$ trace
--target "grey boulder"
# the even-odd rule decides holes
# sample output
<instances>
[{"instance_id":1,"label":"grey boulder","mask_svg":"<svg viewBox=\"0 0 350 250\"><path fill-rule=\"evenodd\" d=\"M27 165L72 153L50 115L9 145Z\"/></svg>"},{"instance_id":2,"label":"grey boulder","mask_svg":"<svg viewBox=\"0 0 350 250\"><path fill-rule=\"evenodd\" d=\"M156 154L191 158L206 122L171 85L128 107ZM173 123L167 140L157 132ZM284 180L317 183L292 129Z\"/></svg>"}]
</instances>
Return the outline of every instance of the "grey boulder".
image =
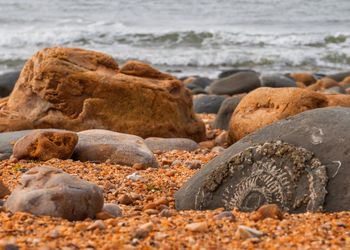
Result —
<instances>
[{"instance_id":1,"label":"grey boulder","mask_svg":"<svg viewBox=\"0 0 350 250\"><path fill-rule=\"evenodd\" d=\"M222 103L213 123L213 128L228 130L231 117L236 108L243 97L245 95L236 95L238 96L233 96L225 99Z\"/></svg>"},{"instance_id":2,"label":"grey boulder","mask_svg":"<svg viewBox=\"0 0 350 250\"><path fill-rule=\"evenodd\" d=\"M266 87L280 88L283 87L297 87L296 82L291 78L281 74L261 74L260 76L261 86Z\"/></svg>"},{"instance_id":3,"label":"grey boulder","mask_svg":"<svg viewBox=\"0 0 350 250\"><path fill-rule=\"evenodd\" d=\"M5 97L9 95L12 91L15 84L19 77L20 73L20 71L13 71L15 72L10 72L0 75L0 97Z\"/></svg>"},{"instance_id":4,"label":"grey boulder","mask_svg":"<svg viewBox=\"0 0 350 250\"><path fill-rule=\"evenodd\" d=\"M193 151L199 148L199 144L194 141L190 139L186 138L163 138L151 137L144 140L149 149L153 152L166 152L174 150L191 151Z\"/></svg>"},{"instance_id":5,"label":"grey boulder","mask_svg":"<svg viewBox=\"0 0 350 250\"><path fill-rule=\"evenodd\" d=\"M91 130L82 131L77 133L79 138L78 143L73 154L73 159L83 161L88 161L100 163L103 162L109 162L113 164L118 164L131 166L136 163L138 163L150 167L158 167L158 163L154 155L147 146L142 138L138 136L99 129L93 129Z\"/></svg>"},{"instance_id":6,"label":"grey boulder","mask_svg":"<svg viewBox=\"0 0 350 250\"><path fill-rule=\"evenodd\" d=\"M24 174L21 179L19 184L7 199L5 205L5 209L12 212L18 212L18 211L31 213L35 215L43 215L57 217L61 217L70 220L83 220L88 217L92 218L103 208L103 193L101 188L94 184L80 179L79 178L68 174L59 169L46 166L39 166L31 169Z\"/></svg>"},{"instance_id":7,"label":"grey boulder","mask_svg":"<svg viewBox=\"0 0 350 250\"><path fill-rule=\"evenodd\" d=\"M257 88L261 86L258 73L254 72L246 71L248 72L242 72L236 73L227 77L219 79L215 81L209 86L206 89L209 93L219 95L231 95L243 93L248 92Z\"/></svg>"},{"instance_id":8,"label":"grey boulder","mask_svg":"<svg viewBox=\"0 0 350 250\"><path fill-rule=\"evenodd\" d=\"M211 113L216 114L218 111L222 103L225 99L225 96L215 95L207 95L201 94L199 95L195 95L193 98L193 105L195 113L207 113L207 114Z\"/></svg>"},{"instance_id":9,"label":"grey boulder","mask_svg":"<svg viewBox=\"0 0 350 250\"><path fill-rule=\"evenodd\" d=\"M245 211L252 211L264 204L271 203L279 205L283 210L291 212L320 211L332 212L350 210L350 187L349 183L350 171L350 108L333 107L310 110L277 122L261 129L245 137L227 149L196 173L175 195L176 209L195 209L199 210L223 207L228 210L235 208Z\"/></svg>"}]
</instances>

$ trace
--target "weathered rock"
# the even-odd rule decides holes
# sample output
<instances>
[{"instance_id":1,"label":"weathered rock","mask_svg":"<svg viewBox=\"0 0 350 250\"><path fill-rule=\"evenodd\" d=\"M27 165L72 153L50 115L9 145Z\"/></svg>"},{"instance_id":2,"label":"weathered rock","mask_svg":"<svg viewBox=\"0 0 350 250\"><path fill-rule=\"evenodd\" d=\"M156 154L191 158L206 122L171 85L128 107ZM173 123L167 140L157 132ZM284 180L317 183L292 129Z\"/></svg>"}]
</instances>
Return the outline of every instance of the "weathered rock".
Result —
<instances>
[{"instance_id":1,"label":"weathered rock","mask_svg":"<svg viewBox=\"0 0 350 250\"><path fill-rule=\"evenodd\" d=\"M215 81L207 88L208 92L212 94L223 95L231 95L243 93L248 92L257 88L261 86L260 84L259 75L258 73L249 71L247 72L240 72L224 78L219 79Z\"/></svg>"},{"instance_id":2,"label":"weathered rock","mask_svg":"<svg viewBox=\"0 0 350 250\"><path fill-rule=\"evenodd\" d=\"M0 97L4 97L8 96L11 92L20 74L20 71L13 71L15 72L10 72L0 75Z\"/></svg>"},{"instance_id":3,"label":"weathered rock","mask_svg":"<svg viewBox=\"0 0 350 250\"><path fill-rule=\"evenodd\" d=\"M15 145L16 141L25 136L35 132L58 131L67 132L66 130L48 129L39 129L37 130L24 130L13 132L8 132L0 133L0 160L9 159L13 152L13 146Z\"/></svg>"},{"instance_id":4,"label":"weathered rock","mask_svg":"<svg viewBox=\"0 0 350 250\"><path fill-rule=\"evenodd\" d=\"M322 90L333 87L338 86L338 83L334 80L330 78L326 77L320 79L315 83L313 84L308 86L307 88L310 90L316 91L318 90Z\"/></svg>"},{"instance_id":5,"label":"weathered rock","mask_svg":"<svg viewBox=\"0 0 350 250\"><path fill-rule=\"evenodd\" d=\"M324 96L326 97L328 102L328 106L335 106L350 107L350 95L344 94L329 94Z\"/></svg>"},{"instance_id":6,"label":"weathered rock","mask_svg":"<svg viewBox=\"0 0 350 250\"><path fill-rule=\"evenodd\" d=\"M176 209L213 209L221 207L230 210L236 207L245 211L253 211L265 204L277 204L282 210L291 212L320 211L336 212L337 211L350 210L350 187L348 183L350 172L350 147L349 140L350 108L335 107L310 110L275 123L247 136L230 147L203 167L175 194Z\"/></svg>"},{"instance_id":7,"label":"weathered rock","mask_svg":"<svg viewBox=\"0 0 350 250\"><path fill-rule=\"evenodd\" d=\"M19 160L21 159L36 160L46 161L53 158L64 159L69 159L72 155L75 147L78 141L78 137L75 132L65 131L36 131L32 133L21 138L17 140L13 148L13 157Z\"/></svg>"},{"instance_id":8,"label":"weathered rock","mask_svg":"<svg viewBox=\"0 0 350 250\"><path fill-rule=\"evenodd\" d=\"M199 148L199 145L194 141L190 139L184 138L161 138L152 137L145 139L145 143L149 149L153 152L166 152L174 150L193 151Z\"/></svg>"},{"instance_id":9,"label":"weathered rock","mask_svg":"<svg viewBox=\"0 0 350 250\"><path fill-rule=\"evenodd\" d=\"M243 97L245 95L237 95L225 99L222 103L213 123L213 128L217 128L221 129L228 130L231 117L236 108Z\"/></svg>"},{"instance_id":10,"label":"weathered rock","mask_svg":"<svg viewBox=\"0 0 350 250\"><path fill-rule=\"evenodd\" d=\"M44 215L56 217L61 217L70 220L82 220L88 217L93 217L103 208L103 196L102 189L96 185L80 179L79 178L68 174L59 169L46 166L42 166L33 168L26 172L22 177L19 184L6 201L5 207L8 211L15 212L19 211L31 213L35 215Z\"/></svg>"},{"instance_id":11,"label":"weathered rock","mask_svg":"<svg viewBox=\"0 0 350 250\"><path fill-rule=\"evenodd\" d=\"M232 75L237 73L244 72L256 72L250 69L229 69L231 70L226 70L221 72L218 76L218 78L224 78Z\"/></svg>"},{"instance_id":12,"label":"weathered rock","mask_svg":"<svg viewBox=\"0 0 350 250\"><path fill-rule=\"evenodd\" d=\"M220 108L220 107L222 103L225 99L225 96L215 95L207 95L202 94L194 96L193 100L194 108L195 113L212 113L216 114Z\"/></svg>"},{"instance_id":13,"label":"weathered rock","mask_svg":"<svg viewBox=\"0 0 350 250\"><path fill-rule=\"evenodd\" d=\"M295 80L297 82L301 82L307 86L308 86L316 82L317 80L314 75L306 72L302 72L304 73L292 73L288 75Z\"/></svg>"},{"instance_id":14,"label":"weathered rock","mask_svg":"<svg viewBox=\"0 0 350 250\"><path fill-rule=\"evenodd\" d=\"M146 64L134 61L128 62L120 69L112 57L101 53L81 49L63 48L48 48L40 51L29 60L24 67L12 93L0 106L0 131L7 131L30 128L59 128L75 131L79 131L96 128L105 129L137 135L145 138L153 136L162 137L176 137L191 138L197 141L203 140L205 133L204 123L193 114L191 93L184 87L183 83L170 75L162 73Z\"/></svg>"},{"instance_id":15,"label":"weathered rock","mask_svg":"<svg viewBox=\"0 0 350 250\"><path fill-rule=\"evenodd\" d=\"M77 133L79 138L79 140L74 152L73 159L82 161L101 162L105 162L107 161L113 164L118 164L131 166L137 162L149 167L159 167L156 158L147 146L142 138L134 135L124 134L116 132L105 130L93 129L95 130L88 130Z\"/></svg>"},{"instance_id":16,"label":"weathered rock","mask_svg":"<svg viewBox=\"0 0 350 250\"><path fill-rule=\"evenodd\" d=\"M280 74L261 74L259 78L261 83L261 86L266 87L280 88L283 87L297 87L296 83L293 79Z\"/></svg>"},{"instance_id":17,"label":"weathered rock","mask_svg":"<svg viewBox=\"0 0 350 250\"><path fill-rule=\"evenodd\" d=\"M236 141L260 128L273 123L277 121L310 109L325 107L328 105L326 97L323 95L309 90L297 88L260 88L251 92L242 99L231 118L229 131L229 135L231 142Z\"/></svg>"},{"instance_id":18,"label":"weathered rock","mask_svg":"<svg viewBox=\"0 0 350 250\"><path fill-rule=\"evenodd\" d=\"M1 180L0 181L0 199L4 198L6 195L10 194L10 193L9 189L5 186Z\"/></svg>"}]
</instances>

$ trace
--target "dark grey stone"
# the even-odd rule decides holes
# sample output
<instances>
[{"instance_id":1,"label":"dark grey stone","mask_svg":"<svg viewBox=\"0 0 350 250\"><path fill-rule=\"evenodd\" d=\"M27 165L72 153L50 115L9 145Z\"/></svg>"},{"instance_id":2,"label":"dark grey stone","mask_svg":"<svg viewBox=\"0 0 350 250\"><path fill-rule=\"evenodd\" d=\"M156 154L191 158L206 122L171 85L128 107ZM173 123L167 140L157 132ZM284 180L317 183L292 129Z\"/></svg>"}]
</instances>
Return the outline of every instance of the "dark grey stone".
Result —
<instances>
[{"instance_id":1,"label":"dark grey stone","mask_svg":"<svg viewBox=\"0 0 350 250\"><path fill-rule=\"evenodd\" d=\"M261 86L266 87L271 87L275 88L282 87L297 87L296 82L291 78L281 74L263 74L261 75L260 76Z\"/></svg>"},{"instance_id":2,"label":"dark grey stone","mask_svg":"<svg viewBox=\"0 0 350 250\"><path fill-rule=\"evenodd\" d=\"M340 82L346 78L346 77L350 76L350 71L344 71L346 72L341 72L333 74L328 75L326 76L338 82Z\"/></svg>"},{"instance_id":3,"label":"dark grey stone","mask_svg":"<svg viewBox=\"0 0 350 250\"><path fill-rule=\"evenodd\" d=\"M212 80L208 78L204 77L199 77L197 78L189 84L194 85L200 88L204 89L211 84Z\"/></svg>"},{"instance_id":4,"label":"dark grey stone","mask_svg":"<svg viewBox=\"0 0 350 250\"><path fill-rule=\"evenodd\" d=\"M252 211L264 204L271 203L279 205L283 210L291 212L320 211L332 212L350 210L350 187L349 183L350 169L350 108L331 107L307 111L265 127L245 137L227 149L196 173L175 195L176 209L211 209L222 207L229 210L235 207L245 211Z\"/></svg>"},{"instance_id":5,"label":"dark grey stone","mask_svg":"<svg viewBox=\"0 0 350 250\"><path fill-rule=\"evenodd\" d=\"M234 111L243 97L243 95L239 95L241 96L233 96L225 99L222 103L215 119L213 123L213 127L221 129L228 130L231 117Z\"/></svg>"},{"instance_id":6,"label":"dark grey stone","mask_svg":"<svg viewBox=\"0 0 350 250\"><path fill-rule=\"evenodd\" d=\"M222 103L225 99L226 97L218 95L205 95L201 94L193 97L193 101L194 109L195 113L212 113L216 114L218 111Z\"/></svg>"},{"instance_id":7,"label":"dark grey stone","mask_svg":"<svg viewBox=\"0 0 350 250\"><path fill-rule=\"evenodd\" d=\"M0 97L5 97L9 95L12 91L17 80L18 80L20 73L20 71L15 71L13 72L5 73L1 75L0 76Z\"/></svg>"},{"instance_id":8,"label":"dark grey stone","mask_svg":"<svg viewBox=\"0 0 350 250\"><path fill-rule=\"evenodd\" d=\"M231 70L226 70L221 72L218 76L218 78L224 78L240 72L255 72L254 70L248 69L229 69Z\"/></svg>"},{"instance_id":9,"label":"dark grey stone","mask_svg":"<svg viewBox=\"0 0 350 250\"><path fill-rule=\"evenodd\" d=\"M261 86L260 84L259 75L258 73L249 71L247 72L242 72L236 73L230 76L216 80L211 85L206 88L207 91L212 94L223 95L231 95L243 93L248 92L257 88Z\"/></svg>"},{"instance_id":10,"label":"dark grey stone","mask_svg":"<svg viewBox=\"0 0 350 250\"><path fill-rule=\"evenodd\" d=\"M26 130L11 132L6 132L0 133L0 160L2 160L9 159L13 152L13 147L16 141L21 138L35 131L65 131L67 130L49 129L38 129L34 130Z\"/></svg>"}]
</instances>

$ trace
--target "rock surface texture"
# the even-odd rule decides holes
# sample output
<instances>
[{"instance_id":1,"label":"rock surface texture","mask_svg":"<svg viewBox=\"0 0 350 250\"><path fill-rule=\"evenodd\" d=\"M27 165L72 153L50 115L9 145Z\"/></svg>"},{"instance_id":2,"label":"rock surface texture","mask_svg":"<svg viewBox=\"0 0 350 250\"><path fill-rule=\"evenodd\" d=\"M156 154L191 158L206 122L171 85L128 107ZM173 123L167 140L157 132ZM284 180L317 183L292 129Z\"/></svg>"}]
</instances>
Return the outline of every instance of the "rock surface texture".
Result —
<instances>
[{"instance_id":1,"label":"rock surface texture","mask_svg":"<svg viewBox=\"0 0 350 250\"><path fill-rule=\"evenodd\" d=\"M35 215L46 215L56 217L61 217L70 220L82 220L89 217L94 217L96 213L100 212L104 204L102 189L96 185L80 179L66 173L61 170L51 167L42 166L33 168L24 174L21 179L19 184L8 198L5 204L6 210L13 212L21 211L31 213Z\"/></svg>"},{"instance_id":2,"label":"rock surface texture","mask_svg":"<svg viewBox=\"0 0 350 250\"><path fill-rule=\"evenodd\" d=\"M166 152L174 150L193 151L199 148L199 144L194 141L190 139L184 138L159 138L151 137L144 140L149 149L153 152Z\"/></svg>"},{"instance_id":3,"label":"rock surface texture","mask_svg":"<svg viewBox=\"0 0 350 250\"><path fill-rule=\"evenodd\" d=\"M148 65L137 61L130 61L120 69L112 57L101 53L79 49L67 48L50 48L39 51L26 63L11 95L6 99L0 101L0 132L37 128L60 128L75 131L79 131L96 128L105 129L138 135L142 137L156 136L161 137L180 137L191 138L197 141L203 140L205 133L204 123L193 114L191 93L181 82L171 75L162 73Z\"/></svg>"},{"instance_id":4,"label":"rock surface texture","mask_svg":"<svg viewBox=\"0 0 350 250\"><path fill-rule=\"evenodd\" d=\"M73 157L75 160L97 162L109 162L115 164L119 164L132 166L134 164L139 163L148 167L158 167L158 163L155 157L142 138L134 135L125 134L106 130L94 129L96 130L90 130L78 132L79 140L74 152Z\"/></svg>"},{"instance_id":5,"label":"rock surface texture","mask_svg":"<svg viewBox=\"0 0 350 250\"><path fill-rule=\"evenodd\" d=\"M13 148L13 157L19 160L21 159L36 160L46 161L53 158L62 159L69 159L72 155L75 147L78 141L78 136L73 132L65 131L67 132L57 131L36 131L23 137L16 142Z\"/></svg>"},{"instance_id":6,"label":"rock surface texture","mask_svg":"<svg viewBox=\"0 0 350 250\"><path fill-rule=\"evenodd\" d=\"M322 108L308 111L280 121L257 131L247 136L230 147L223 153L211 161L192 177L175 195L177 209L195 209L199 210L223 207L230 210L236 207L244 211L253 211L265 204L275 204L285 211L294 212L317 211L326 211L330 212L350 210L350 189L348 183L348 177L350 173L350 147L348 143L350 139L349 127L350 121L350 108Z\"/></svg>"}]
</instances>

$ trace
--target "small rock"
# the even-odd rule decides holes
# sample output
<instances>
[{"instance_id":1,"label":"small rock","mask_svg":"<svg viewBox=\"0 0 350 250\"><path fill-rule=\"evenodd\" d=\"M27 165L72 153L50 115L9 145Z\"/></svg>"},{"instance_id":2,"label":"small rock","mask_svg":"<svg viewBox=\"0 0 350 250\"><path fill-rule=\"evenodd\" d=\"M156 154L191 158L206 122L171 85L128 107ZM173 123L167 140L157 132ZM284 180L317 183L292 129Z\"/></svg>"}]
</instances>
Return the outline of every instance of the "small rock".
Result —
<instances>
[{"instance_id":1,"label":"small rock","mask_svg":"<svg viewBox=\"0 0 350 250\"><path fill-rule=\"evenodd\" d=\"M228 132L226 131L224 131L220 133L215 139L215 141L214 139L216 145L221 146L225 146L228 142Z\"/></svg>"},{"instance_id":2,"label":"small rock","mask_svg":"<svg viewBox=\"0 0 350 250\"><path fill-rule=\"evenodd\" d=\"M149 149L153 152L166 152L174 150L193 151L199 148L199 145L194 141L190 139L186 138L161 138L151 137L144 140Z\"/></svg>"},{"instance_id":3,"label":"small rock","mask_svg":"<svg viewBox=\"0 0 350 250\"><path fill-rule=\"evenodd\" d=\"M220 108L220 107L222 103L225 99L226 98L225 96L217 95L212 95L198 94L200 95L195 95L193 99L193 105L195 113L211 113L216 114Z\"/></svg>"},{"instance_id":4,"label":"small rock","mask_svg":"<svg viewBox=\"0 0 350 250\"><path fill-rule=\"evenodd\" d=\"M225 219L223 220L235 221L235 217L231 211L224 211L214 216L214 219L217 220L221 220Z\"/></svg>"},{"instance_id":5,"label":"small rock","mask_svg":"<svg viewBox=\"0 0 350 250\"><path fill-rule=\"evenodd\" d=\"M200 222L196 223L193 223L186 225L185 229L186 229L192 232L204 232L208 231L208 224L205 222Z\"/></svg>"},{"instance_id":6,"label":"small rock","mask_svg":"<svg viewBox=\"0 0 350 250\"><path fill-rule=\"evenodd\" d=\"M269 218L281 220L283 219L283 215L281 210L278 205L274 204L268 204L260 207L256 212L252 214L251 218L255 221L263 220L267 218Z\"/></svg>"},{"instance_id":7,"label":"small rock","mask_svg":"<svg viewBox=\"0 0 350 250\"><path fill-rule=\"evenodd\" d=\"M133 234L133 238L142 239L147 237L149 233L153 230L153 223L151 222L147 222L149 223L146 223L137 228L136 230Z\"/></svg>"},{"instance_id":8,"label":"small rock","mask_svg":"<svg viewBox=\"0 0 350 250\"><path fill-rule=\"evenodd\" d=\"M126 194L124 194L120 196L118 200L118 203L121 204L125 205L129 205L133 203L133 199L128 195Z\"/></svg>"},{"instance_id":9,"label":"small rock","mask_svg":"<svg viewBox=\"0 0 350 250\"><path fill-rule=\"evenodd\" d=\"M164 209L158 214L162 217L171 217L172 216L172 212L168 209Z\"/></svg>"},{"instance_id":10,"label":"small rock","mask_svg":"<svg viewBox=\"0 0 350 250\"><path fill-rule=\"evenodd\" d=\"M10 192L8 188L1 182L3 181L0 181L0 199L4 198L6 195L10 194Z\"/></svg>"},{"instance_id":11,"label":"small rock","mask_svg":"<svg viewBox=\"0 0 350 250\"><path fill-rule=\"evenodd\" d=\"M180 160L174 160L171 165L171 166L175 166L183 164L182 163L182 161Z\"/></svg>"},{"instance_id":12,"label":"small rock","mask_svg":"<svg viewBox=\"0 0 350 250\"><path fill-rule=\"evenodd\" d=\"M127 179L129 179L133 181L137 181L141 179L143 177L141 176L136 172L133 173L127 176Z\"/></svg>"},{"instance_id":13,"label":"small rock","mask_svg":"<svg viewBox=\"0 0 350 250\"><path fill-rule=\"evenodd\" d=\"M13 148L13 157L19 160L21 159L36 160L45 161L49 160L53 158L62 159L69 159L72 155L75 147L78 141L78 136L73 132L65 131L67 132L57 131L37 131L23 137L16 142Z\"/></svg>"},{"instance_id":14,"label":"small rock","mask_svg":"<svg viewBox=\"0 0 350 250\"><path fill-rule=\"evenodd\" d=\"M297 87L296 84L295 80L293 79L280 74L261 74L259 78L261 82L261 86L264 87L271 87L275 88L286 87Z\"/></svg>"},{"instance_id":15,"label":"small rock","mask_svg":"<svg viewBox=\"0 0 350 250\"><path fill-rule=\"evenodd\" d=\"M236 95L225 99L222 103L213 123L213 128L215 128L227 130L229 127L229 123L233 113L240 102L244 95L240 94L242 95Z\"/></svg>"},{"instance_id":16,"label":"small rock","mask_svg":"<svg viewBox=\"0 0 350 250\"><path fill-rule=\"evenodd\" d=\"M60 235L59 231L57 229L53 229L50 233L51 234L49 234L52 239L55 239L59 237Z\"/></svg>"},{"instance_id":17,"label":"small rock","mask_svg":"<svg viewBox=\"0 0 350 250\"><path fill-rule=\"evenodd\" d=\"M215 142L211 140L207 140L209 141L203 141L199 143L200 148L205 149L211 149L215 146Z\"/></svg>"},{"instance_id":18,"label":"small rock","mask_svg":"<svg viewBox=\"0 0 350 250\"><path fill-rule=\"evenodd\" d=\"M259 238L265 235L266 234L262 232L252 228L246 226L240 225L238 228L236 232L236 237L243 240L251 238Z\"/></svg>"},{"instance_id":19,"label":"small rock","mask_svg":"<svg viewBox=\"0 0 350 250\"><path fill-rule=\"evenodd\" d=\"M96 220L96 221L89 225L87 229L88 230L100 229L101 230L105 229L106 227L103 221L101 220Z\"/></svg>"},{"instance_id":20,"label":"small rock","mask_svg":"<svg viewBox=\"0 0 350 250\"><path fill-rule=\"evenodd\" d=\"M159 241L164 239L168 237L168 234L160 232L156 232L154 235L155 240Z\"/></svg>"},{"instance_id":21,"label":"small rock","mask_svg":"<svg viewBox=\"0 0 350 250\"><path fill-rule=\"evenodd\" d=\"M120 207L116 204L112 203L105 203L103 207L101 212L99 212L96 216L97 219L99 219L103 220L112 218L121 217L122 215L122 211Z\"/></svg>"},{"instance_id":22,"label":"small rock","mask_svg":"<svg viewBox=\"0 0 350 250\"><path fill-rule=\"evenodd\" d=\"M61 217L70 220L82 220L88 217L92 218L103 208L103 191L95 184L82 180L75 176L70 175L59 169L46 166L35 167L23 174L17 187L11 194L6 201L5 205L5 209L14 213L19 211L31 213L35 215L44 215L56 217Z\"/></svg>"},{"instance_id":23,"label":"small rock","mask_svg":"<svg viewBox=\"0 0 350 250\"><path fill-rule=\"evenodd\" d=\"M217 146L213 148L212 147L211 152L219 154L223 152L223 151L226 149L220 146Z\"/></svg>"},{"instance_id":24,"label":"small rock","mask_svg":"<svg viewBox=\"0 0 350 250\"><path fill-rule=\"evenodd\" d=\"M194 160L190 161L187 161L184 163L186 167L188 167L190 169L200 169L202 165L202 162L199 160Z\"/></svg>"},{"instance_id":25,"label":"small rock","mask_svg":"<svg viewBox=\"0 0 350 250\"><path fill-rule=\"evenodd\" d=\"M149 215L152 215L160 213L157 211L159 210L153 209L147 209L143 211L145 212L145 213Z\"/></svg>"}]
</instances>

